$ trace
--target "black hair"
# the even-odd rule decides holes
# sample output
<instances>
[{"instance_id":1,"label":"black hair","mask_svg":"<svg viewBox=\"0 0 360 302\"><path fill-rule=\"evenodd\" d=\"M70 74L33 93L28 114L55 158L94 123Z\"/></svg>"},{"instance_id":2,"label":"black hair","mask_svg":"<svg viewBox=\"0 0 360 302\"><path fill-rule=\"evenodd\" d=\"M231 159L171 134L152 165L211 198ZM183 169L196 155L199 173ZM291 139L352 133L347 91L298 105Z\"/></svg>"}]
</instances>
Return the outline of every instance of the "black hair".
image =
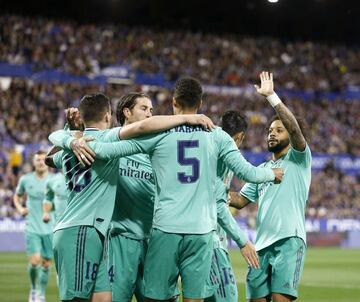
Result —
<instances>
[{"instance_id":1,"label":"black hair","mask_svg":"<svg viewBox=\"0 0 360 302\"><path fill-rule=\"evenodd\" d=\"M245 133L248 127L247 121L246 120L243 115L236 111L228 111L223 114L223 115L221 119L221 125L223 130L228 133L232 137L238 133L243 132Z\"/></svg>"},{"instance_id":2,"label":"black hair","mask_svg":"<svg viewBox=\"0 0 360 302\"><path fill-rule=\"evenodd\" d=\"M91 122L97 122L101 121L103 117L106 112L111 112L111 106L110 99L105 95L101 93L92 94L86 95L81 99L79 109L81 117L85 124Z\"/></svg>"},{"instance_id":3,"label":"black hair","mask_svg":"<svg viewBox=\"0 0 360 302\"><path fill-rule=\"evenodd\" d=\"M196 78L189 77L179 79L175 84L173 96L179 105L183 108L195 108L199 107L202 99L203 94L203 90L201 84Z\"/></svg>"},{"instance_id":4,"label":"black hair","mask_svg":"<svg viewBox=\"0 0 360 302\"><path fill-rule=\"evenodd\" d=\"M127 94L126 94L121 97L119 102L117 106L116 113L117 120L120 125L123 125L125 121L124 109L127 108L131 110L135 107L137 99L140 98L144 97L150 99L150 98L147 94L139 92L131 92Z\"/></svg>"},{"instance_id":5,"label":"black hair","mask_svg":"<svg viewBox=\"0 0 360 302\"><path fill-rule=\"evenodd\" d=\"M297 121L301 131L306 141L308 141L308 137L307 128L304 120L300 117L297 116L295 117ZM281 121L280 117L276 115L274 115L269 121L267 129L269 129L271 125L274 121L279 120Z\"/></svg>"}]
</instances>

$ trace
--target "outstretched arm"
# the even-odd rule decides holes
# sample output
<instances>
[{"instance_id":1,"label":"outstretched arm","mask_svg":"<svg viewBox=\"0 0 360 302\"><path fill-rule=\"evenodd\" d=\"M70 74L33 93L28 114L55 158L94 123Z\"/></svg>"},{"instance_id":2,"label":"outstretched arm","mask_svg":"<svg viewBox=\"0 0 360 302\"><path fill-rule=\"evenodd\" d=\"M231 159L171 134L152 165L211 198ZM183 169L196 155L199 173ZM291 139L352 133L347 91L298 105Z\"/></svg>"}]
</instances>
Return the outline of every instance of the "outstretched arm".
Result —
<instances>
[{"instance_id":1,"label":"outstretched arm","mask_svg":"<svg viewBox=\"0 0 360 302\"><path fill-rule=\"evenodd\" d=\"M190 115L183 115L155 116L127 125L123 127L119 130L119 138L123 139L127 139L141 135L146 134L160 132L164 131L183 124L196 125L200 125L206 129L210 130L215 127L211 120L206 116L202 114L194 114Z\"/></svg>"},{"instance_id":2,"label":"outstretched arm","mask_svg":"<svg viewBox=\"0 0 360 302\"><path fill-rule=\"evenodd\" d=\"M273 74L268 72L262 72L260 75L261 84L260 88L258 85L254 85L258 93L266 97L269 102L273 107L289 134L291 144L294 149L300 151L304 151L306 147L306 141L297 121L293 114L285 105L280 99L274 91Z\"/></svg>"}]
</instances>

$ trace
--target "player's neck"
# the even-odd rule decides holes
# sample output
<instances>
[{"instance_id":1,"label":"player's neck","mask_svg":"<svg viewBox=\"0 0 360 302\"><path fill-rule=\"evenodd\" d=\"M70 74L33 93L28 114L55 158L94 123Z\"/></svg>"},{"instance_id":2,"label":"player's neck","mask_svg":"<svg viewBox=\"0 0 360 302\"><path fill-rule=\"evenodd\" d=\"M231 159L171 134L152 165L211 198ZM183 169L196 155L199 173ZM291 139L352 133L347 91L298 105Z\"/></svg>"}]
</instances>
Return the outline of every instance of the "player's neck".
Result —
<instances>
[{"instance_id":1,"label":"player's neck","mask_svg":"<svg viewBox=\"0 0 360 302\"><path fill-rule=\"evenodd\" d=\"M193 114L197 114L197 109L177 109L175 110L174 111L174 115L180 115Z\"/></svg>"},{"instance_id":2,"label":"player's neck","mask_svg":"<svg viewBox=\"0 0 360 302\"><path fill-rule=\"evenodd\" d=\"M49 171L36 171L35 169L35 174L37 178L41 179L47 176L48 172Z\"/></svg>"},{"instance_id":3,"label":"player's neck","mask_svg":"<svg viewBox=\"0 0 360 302\"><path fill-rule=\"evenodd\" d=\"M288 146L281 150L281 151L274 153L273 154L272 158L274 161L277 160L286 154L290 148L290 145L288 145Z\"/></svg>"},{"instance_id":4,"label":"player's neck","mask_svg":"<svg viewBox=\"0 0 360 302\"><path fill-rule=\"evenodd\" d=\"M101 130L109 129L108 128L108 124L105 122L97 122L86 124L85 125L85 129L88 128L95 128Z\"/></svg>"}]
</instances>

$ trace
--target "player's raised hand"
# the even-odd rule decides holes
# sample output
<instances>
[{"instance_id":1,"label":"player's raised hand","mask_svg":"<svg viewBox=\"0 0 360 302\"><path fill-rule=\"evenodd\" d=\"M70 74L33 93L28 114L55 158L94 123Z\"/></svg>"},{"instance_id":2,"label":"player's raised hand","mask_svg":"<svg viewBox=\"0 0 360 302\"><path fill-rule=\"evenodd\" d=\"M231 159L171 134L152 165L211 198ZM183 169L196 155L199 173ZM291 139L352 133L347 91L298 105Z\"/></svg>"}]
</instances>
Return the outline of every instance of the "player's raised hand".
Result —
<instances>
[{"instance_id":1,"label":"player's raised hand","mask_svg":"<svg viewBox=\"0 0 360 302\"><path fill-rule=\"evenodd\" d=\"M65 109L65 113L67 122L68 123L71 130L83 130L84 128L83 123L80 116L80 112L79 112L78 108L72 107Z\"/></svg>"},{"instance_id":2,"label":"player's raised hand","mask_svg":"<svg viewBox=\"0 0 360 302\"><path fill-rule=\"evenodd\" d=\"M258 93L266 97L271 95L275 92L274 91L273 74L268 72L263 71L260 75L260 79L261 83L259 88L259 86L255 84L254 86Z\"/></svg>"},{"instance_id":3,"label":"player's raised hand","mask_svg":"<svg viewBox=\"0 0 360 302\"><path fill-rule=\"evenodd\" d=\"M86 136L76 139L75 139L71 142L70 146L80 163L85 166L86 165L91 165L94 161L96 154L87 144L87 142L94 140L94 138L90 136Z\"/></svg>"},{"instance_id":4,"label":"player's raised hand","mask_svg":"<svg viewBox=\"0 0 360 302\"><path fill-rule=\"evenodd\" d=\"M258 269L259 267L260 269L259 259L255 248L251 241L247 241L246 245L242 248L240 250L243 257L250 267Z\"/></svg>"},{"instance_id":5,"label":"player's raised hand","mask_svg":"<svg viewBox=\"0 0 360 302\"><path fill-rule=\"evenodd\" d=\"M274 183L277 184L281 183L282 179L284 175L284 173L283 169L279 168L274 168L272 169L275 175Z\"/></svg>"},{"instance_id":6,"label":"player's raised hand","mask_svg":"<svg viewBox=\"0 0 360 302\"><path fill-rule=\"evenodd\" d=\"M190 115L184 115L184 116L186 119L186 123L192 125L201 125L204 129L211 130L215 128L215 126L211 119L206 116L207 115L201 114L192 114Z\"/></svg>"}]
</instances>

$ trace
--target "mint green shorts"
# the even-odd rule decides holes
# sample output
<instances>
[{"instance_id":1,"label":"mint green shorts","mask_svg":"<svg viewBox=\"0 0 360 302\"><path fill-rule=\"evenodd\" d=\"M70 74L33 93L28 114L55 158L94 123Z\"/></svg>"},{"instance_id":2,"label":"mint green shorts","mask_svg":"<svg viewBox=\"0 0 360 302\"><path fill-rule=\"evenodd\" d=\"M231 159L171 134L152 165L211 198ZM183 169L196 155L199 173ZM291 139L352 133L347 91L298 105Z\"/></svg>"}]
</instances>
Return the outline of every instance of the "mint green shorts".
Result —
<instances>
[{"instance_id":1,"label":"mint green shorts","mask_svg":"<svg viewBox=\"0 0 360 302\"><path fill-rule=\"evenodd\" d=\"M291 237L282 239L263 249L258 252L261 268L257 269L249 268L246 280L246 295L247 299L270 298L272 293L277 293L289 295L295 300L298 296L297 289L304 265L306 247L302 239L298 237Z\"/></svg>"},{"instance_id":2,"label":"mint green shorts","mask_svg":"<svg viewBox=\"0 0 360 302\"><path fill-rule=\"evenodd\" d=\"M61 300L71 300L75 298L89 299L93 292L100 292L111 291L106 264L107 260L103 258L104 241L102 236L93 226L76 226L59 230L54 233L54 240L53 244L55 263L58 276L59 288L60 296Z\"/></svg>"},{"instance_id":3,"label":"mint green shorts","mask_svg":"<svg viewBox=\"0 0 360 302\"><path fill-rule=\"evenodd\" d=\"M26 252L28 256L38 253L40 254L42 258L47 259L53 259L53 252L52 245L53 235L52 233L48 234L39 234L30 232L26 232L25 234L26 242Z\"/></svg>"},{"instance_id":4,"label":"mint green shorts","mask_svg":"<svg viewBox=\"0 0 360 302\"><path fill-rule=\"evenodd\" d=\"M237 286L234 273L233 271L228 253L224 250L220 248L216 248L213 252L212 262L210 274L207 281L208 288L213 288L213 292L210 297L204 299L205 302L238 302L238 293Z\"/></svg>"},{"instance_id":5,"label":"mint green shorts","mask_svg":"<svg viewBox=\"0 0 360 302\"><path fill-rule=\"evenodd\" d=\"M197 299L202 299L207 296L206 281L210 272L213 249L213 232L199 235L166 233L154 228L152 231L148 249L145 259L145 271L144 275L145 285L145 297L157 300L166 300L176 296L179 292L177 286L179 276L181 276L183 296L186 298Z\"/></svg>"},{"instance_id":6,"label":"mint green shorts","mask_svg":"<svg viewBox=\"0 0 360 302\"><path fill-rule=\"evenodd\" d=\"M143 301L144 288L143 279L145 255L147 250L147 240L137 240L126 237L120 234L116 234L110 236L109 255L109 266L108 270L110 282L112 290L112 301L115 302L131 301L133 295L135 294L137 301L139 302Z\"/></svg>"}]
</instances>

